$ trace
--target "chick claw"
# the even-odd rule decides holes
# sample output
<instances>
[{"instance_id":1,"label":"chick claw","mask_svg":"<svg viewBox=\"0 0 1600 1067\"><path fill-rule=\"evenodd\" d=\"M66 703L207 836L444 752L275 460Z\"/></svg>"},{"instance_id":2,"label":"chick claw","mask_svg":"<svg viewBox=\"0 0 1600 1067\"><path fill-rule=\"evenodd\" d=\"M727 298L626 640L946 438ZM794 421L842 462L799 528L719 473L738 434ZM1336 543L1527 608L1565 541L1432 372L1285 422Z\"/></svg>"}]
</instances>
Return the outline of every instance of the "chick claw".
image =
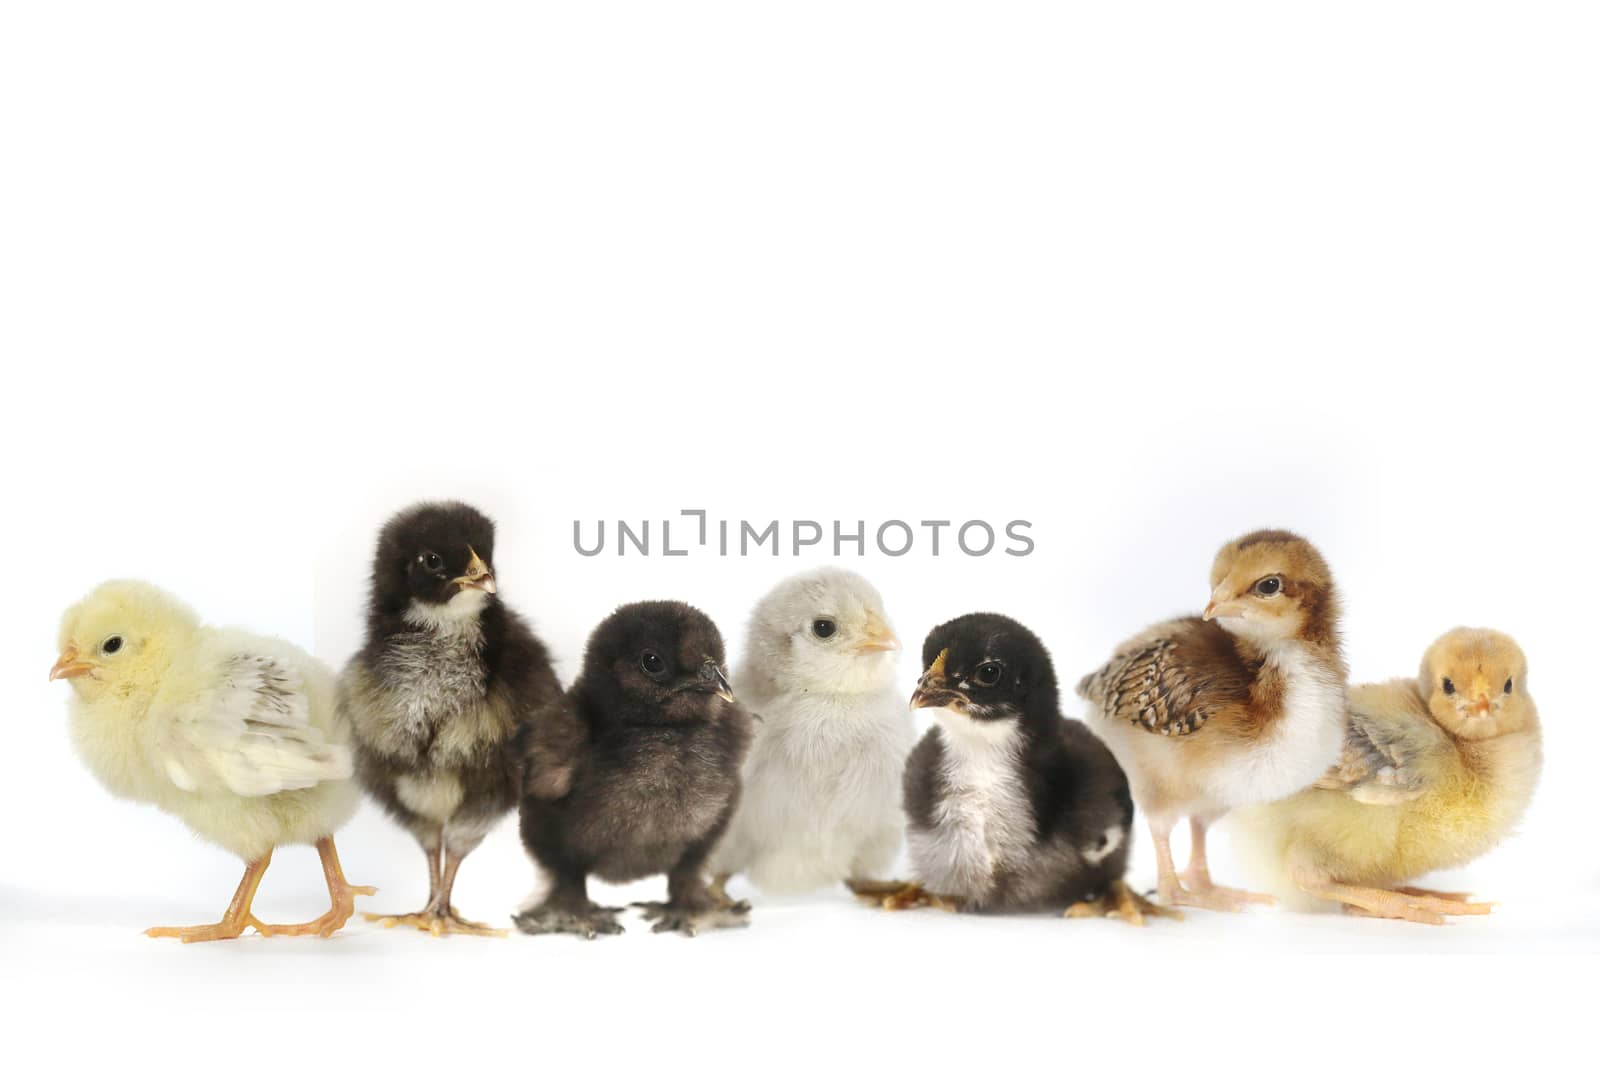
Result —
<instances>
[{"instance_id":1,"label":"chick claw","mask_svg":"<svg viewBox=\"0 0 1600 1067\"><path fill-rule=\"evenodd\" d=\"M1121 920L1136 926L1144 926L1146 917L1168 918L1182 921L1184 917L1180 911L1162 906L1133 891L1122 881L1113 882L1106 894L1098 898L1073 904L1062 915L1067 918L1102 917Z\"/></svg>"},{"instance_id":2,"label":"chick claw","mask_svg":"<svg viewBox=\"0 0 1600 1067\"><path fill-rule=\"evenodd\" d=\"M941 896L929 892L922 886L914 882L851 880L846 883L847 887L862 902L880 906L886 910L910 910L922 907L932 907L949 912L958 912L961 902L958 898Z\"/></svg>"},{"instance_id":3,"label":"chick claw","mask_svg":"<svg viewBox=\"0 0 1600 1067\"><path fill-rule=\"evenodd\" d=\"M534 935L557 933L572 933L593 941L600 935L615 935L624 933L624 927L613 918L623 910L621 908L593 906L580 912L551 907L538 907L513 915L513 922L523 934Z\"/></svg>"},{"instance_id":4,"label":"chick claw","mask_svg":"<svg viewBox=\"0 0 1600 1067\"><path fill-rule=\"evenodd\" d=\"M653 922L652 933L675 932L687 937L694 937L700 932L725 928L742 928L749 925L751 906L748 901L735 900L727 905L709 908L677 906L669 902L640 902L635 905L643 918Z\"/></svg>"}]
</instances>

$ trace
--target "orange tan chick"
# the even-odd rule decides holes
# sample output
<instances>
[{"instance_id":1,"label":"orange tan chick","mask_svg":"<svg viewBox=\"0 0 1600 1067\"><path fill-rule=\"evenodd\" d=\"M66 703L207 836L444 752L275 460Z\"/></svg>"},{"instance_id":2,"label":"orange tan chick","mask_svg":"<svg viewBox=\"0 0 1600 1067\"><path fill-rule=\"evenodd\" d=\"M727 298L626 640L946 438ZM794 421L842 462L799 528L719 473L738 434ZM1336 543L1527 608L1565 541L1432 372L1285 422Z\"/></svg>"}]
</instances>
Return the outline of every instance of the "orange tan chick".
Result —
<instances>
[{"instance_id":1,"label":"orange tan chick","mask_svg":"<svg viewBox=\"0 0 1600 1067\"><path fill-rule=\"evenodd\" d=\"M1287 797L1314 783L1338 757L1346 725L1346 671L1338 636L1339 604L1333 577L1319 552L1303 538L1280 530L1261 530L1228 543L1217 553L1210 577L1210 600L1202 614L1152 626L1119 646L1108 663L1079 682L1078 693L1091 704L1087 722L1112 750L1128 775L1134 798L1150 824L1158 859L1158 892L1162 903L1225 910L1274 901L1271 896L1218 886L1211 880L1206 853L1207 828L1231 810ZM1171 831L1183 817L1190 820L1192 840L1189 867L1179 875L1170 848Z\"/></svg>"}]
</instances>

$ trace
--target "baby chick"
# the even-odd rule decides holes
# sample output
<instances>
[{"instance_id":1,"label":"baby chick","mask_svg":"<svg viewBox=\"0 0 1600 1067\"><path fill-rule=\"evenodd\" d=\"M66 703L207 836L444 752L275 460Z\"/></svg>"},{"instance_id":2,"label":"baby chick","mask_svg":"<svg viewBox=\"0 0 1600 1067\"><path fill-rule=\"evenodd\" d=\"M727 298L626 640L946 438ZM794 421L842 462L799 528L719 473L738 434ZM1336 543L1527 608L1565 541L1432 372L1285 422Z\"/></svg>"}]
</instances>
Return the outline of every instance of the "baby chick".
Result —
<instances>
[{"instance_id":1,"label":"baby chick","mask_svg":"<svg viewBox=\"0 0 1600 1067\"><path fill-rule=\"evenodd\" d=\"M1487 914L1489 904L1468 902L1466 894L1435 893L1402 884L1438 868L1460 866L1488 852L1511 831L1530 802L1541 768L1540 725L1527 685L1526 658L1512 638L1491 630L1462 628L1443 635L1425 653L1419 677L1352 688L1349 727L1339 762L1312 788L1271 805L1241 814L1249 838L1261 846L1302 892L1371 915L1441 925L1444 915Z\"/></svg>"},{"instance_id":2,"label":"baby chick","mask_svg":"<svg viewBox=\"0 0 1600 1067\"><path fill-rule=\"evenodd\" d=\"M417 839L427 858L431 898L419 912L371 917L387 926L409 925L437 936L450 933L498 934L504 931L462 919L450 902L459 864L518 800L521 782L512 742L518 728L540 709L559 703L560 689L546 649L523 620L501 602L491 568L495 533L491 520L462 503L428 503L399 512L381 530L374 561L366 643L343 672L341 707L353 725L357 777L368 792Z\"/></svg>"},{"instance_id":3,"label":"baby chick","mask_svg":"<svg viewBox=\"0 0 1600 1067\"><path fill-rule=\"evenodd\" d=\"M335 681L329 669L291 644L242 631L203 626L189 608L164 591L143 582L115 581L101 585L63 615L59 655L49 678L71 680L71 734L89 770L116 796L153 804L181 819L198 835L238 855L247 864L244 876L220 922L199 926L150 928L146 934L189 942L236 938L251 926L264 935L333 935L354 912L353 897L375 891L345 881L332 836L352 815L360 797L351 777L351 759L335 717ZM253 899L276 847L291 843L316 844L332 904L323 917L299 925L267 925L251 914Z\"/></svg>"},{"instance_id":4,"label":"baby chick","mask_svg":"<svg viewBox=\"0 0 1600 1067\"><path fill-rule=\"evenodd\" d=\"M743 794L732 825L712 860L713 892L720 894L730 875L743 872L763 890L780 893L808 891L832 882L885 877L899 852L905 827L900 798L903 767L912 742L912 725L894 678L899 642L887 622L879 594L863 577L842 569L823 568L783 581L757 604L749 624L747 650L735 677L736 691L758 722L750 756L745 766Z\"/></svg>"},{"instance_id":5,"label":"baby chick","mask_svg":"<svg viewBox=\"0 0 1600 1067\"><path fill-rule=\"evenodd\" d=\"M735 701L723 670L723 643L712 620L685 603L664 601L631 604L617 609L590 636L582 670L562 707L545 709L524 732L525 794L521 806L521 836L529 852L551 881L543 901L514 917L519 928L530 934L569 932L589 937L622 932L612 909L598 908L587 896L587 878L591 873L616 884L666 872L668 901L643 907L656 932L677 931L691 936L703 928L746 924L747 904L721 905L704 882L708 859L727 828L740 793L740 767L750 742L750 716Z\"/></svg>"},{"instance_id":6,"label":"baby chick","mask_svg":"<svg viewBox=\"0 0 1600 1067\"><path fill-rule=\"evenodd\" d=\"M1056 676L1048 653L1033 632L1006 616L974 613L937 626L925 640L921 657L925 668L911 706L933 708L937 723L915 747L906 766L904 789L912 863L918 882L857 887L861 895L893 908L924 903L972 912L1065 909L1066 916L1109 915L1142 925L1145 915L1162 913L1123 885L1134 809L1126 778L1108 749L1082 723L1061 717Z\"/></svg>"},{"instance_id":7,"label":"baby chick","mask_svg":"<svg viewBox=\"0 0 1600 1067\"><path fill-rule=\"evenodd\" d=\"M1093 705L1087 720L1125 768L1155 838L1161 902L1235 911L1247 903L1272 903L1271 896L1220 887L1211 881L1205 850L1207 828L1231 809L1287 797L1316 781L1339 753L1346 719L1346 672L1337 631L1338 603L1331 573L1319 553L1304 539L1283 531L1265 529L1229 543L1218 552L1211 573L1211 599L1202 615L1153 626L1120 646L1109 663L1080 682L1076 691ZM1169 844L1172 827L1184 815L1191 819L1191 861L1181 881L1175 870Z\"/></svg>"}]
</instances>

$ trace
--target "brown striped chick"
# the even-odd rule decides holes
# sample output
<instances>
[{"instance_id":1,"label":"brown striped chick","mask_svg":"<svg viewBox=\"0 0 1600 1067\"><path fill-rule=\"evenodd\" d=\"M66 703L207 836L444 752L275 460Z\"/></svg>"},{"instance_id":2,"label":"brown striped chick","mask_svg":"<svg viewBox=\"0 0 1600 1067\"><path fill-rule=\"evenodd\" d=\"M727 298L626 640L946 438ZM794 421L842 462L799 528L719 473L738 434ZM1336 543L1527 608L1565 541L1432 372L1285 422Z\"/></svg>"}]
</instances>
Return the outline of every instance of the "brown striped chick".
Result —
<instances>
[{"instance_id":1,"label":"brown striped chick","mask_svg":"<svg viewBox=\"0 0 1600 1067\"><path fill-rule=\"evenodd\" d=\"M1316 786L1272 805L1241 813L1244 844L1253 845L1301 892L1362 914L1441 925L1446 915L1487 914L1491 905L1469 901L1466 894L1421 890L1405 884L1436 869L1460 866L1490 851L1511 832L1531 800L1542 762L1539 718L1527 687L1526 658L1512 638L1491 630L1461 628L1441 636L1425 654L1419 677L1352 688L1349 726L1341 758Z\"/></svg>"},{"instance_id":2,"label":"brown striped chick","mask_svg":"<svg viewBox=\"0 0 1600 1067\"><path fill-rule=\"evenodd\" d=\"M1320 553L1304 539L1283 531L1264 529L1227 544L1217 554L1211 573L1211 598L1202 615L1155 625L1119 646L1109 663L1080 681L1077 692L1093 705L1086 721L1112 750L1128 775L1135 800L1149 822L1156 846L1161 902L1232 911L1251 903L1273 903L1271 896L1217 886L1211 880L1206 855L1207 828L1232 809L1279 800L1311 785L1339 756L1346 720L1346 672L1337 631L1339 608L1332 576ZM1188 868L1180 878L1169 850L1171 830L1185 816L1191 823L1192 846Z\"/></svg>"}]
</instances>

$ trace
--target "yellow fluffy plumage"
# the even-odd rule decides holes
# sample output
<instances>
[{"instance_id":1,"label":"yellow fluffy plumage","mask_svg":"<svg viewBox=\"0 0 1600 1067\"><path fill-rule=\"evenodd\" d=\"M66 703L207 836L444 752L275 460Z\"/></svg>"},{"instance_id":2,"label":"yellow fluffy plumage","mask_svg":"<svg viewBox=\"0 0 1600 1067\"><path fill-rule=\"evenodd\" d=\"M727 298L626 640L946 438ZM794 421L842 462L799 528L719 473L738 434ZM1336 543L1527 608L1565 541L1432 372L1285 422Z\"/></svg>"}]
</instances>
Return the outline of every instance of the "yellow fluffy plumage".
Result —
<instances>
[{"instance_id":1,"label":"yellow fluffy plumage","mask_svg":"<svg viewBox=\"0 0 1600 1067\"><path fill-rule=\"evenodd\" d=\"M1404 884L1434 870L1460 866L1488 852L1511 832L1530 800L1542 765L1538 714L1526 688L1526 659L1510 637L1488 630L1458 629L1441 637L1425 654L1420 677L1352 688L1350 726L1342 758L1317 785L1283 801L1240 813L1241 837L1285 884L1288 896L1338 902L1374 914L1436 924L1446 914L1479 914L1487 905L1468 903L1457 894L1429 894Z\"/></svg>"},{"instance_id":2,"label":"yellow fluffy plumage","mask_svg":"<svg viewBox=\"0 0 1600 1067\"><path fill-rule=\"evenodd\" d=\"M248 866L241 890L222 922L204 927L155 929L150 933L199 940L236 936L250 925L267 933L333 933L354 910L349 897L363 889L344 882L331 836L353 813L359 798L342 729L336 718L335 680L327 667L289 643L245 632L204 626L189 608L158 588L141 582L115 581L103 584L64 614L59 637L60 656L50 675L72 683L70 729L77 751L95 776L115 795L155 805L181 819L200 836L237 854ZM292 843L316 844L321 854L334 907L318 921L293 927L266 927L249 914L250 901L275 847Z\"/></svg>"}]
</instances>

